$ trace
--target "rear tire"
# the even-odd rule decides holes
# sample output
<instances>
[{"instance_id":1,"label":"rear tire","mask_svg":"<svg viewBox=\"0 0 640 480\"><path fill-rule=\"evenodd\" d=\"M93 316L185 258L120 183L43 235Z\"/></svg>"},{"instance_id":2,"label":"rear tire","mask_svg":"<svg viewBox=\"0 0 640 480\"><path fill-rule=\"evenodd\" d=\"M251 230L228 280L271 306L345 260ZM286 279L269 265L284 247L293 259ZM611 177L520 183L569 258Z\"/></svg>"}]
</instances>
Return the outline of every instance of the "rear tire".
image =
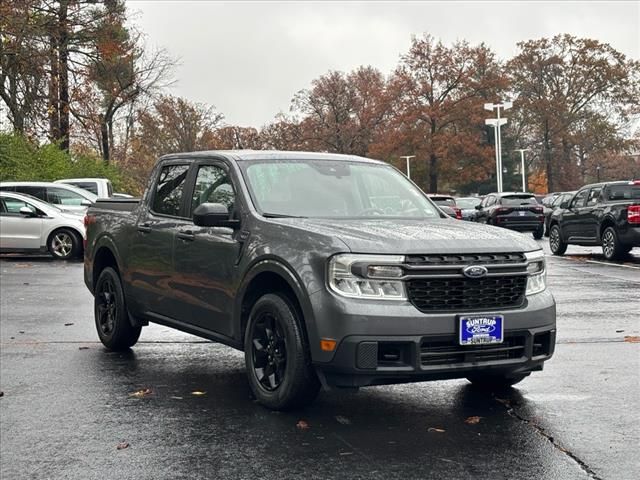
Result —
<instances>
[{"instance_id":1,"label":"rear tire","mask_svg":"<svg viewBox=\"0 0 640 480\"><path fill-rule=\"evenodd\" d=\"M55 231L50 235L47 244L48 249L54 259L61 260L67 260L78 257L80 256L82 249L82 241L78 234L72 230L64 228Z\"/></svg>"},{"instance_id":2,"label":"rear tire","mask_svg":"<svg viewBox=\"0 0 640 480\"><path fill-rule=\"evenodd\" d=\"M249 385L257 400L265 407L276 410L287 410L306 406L316 398L321 384L311 363L310 353L303 334L301 318L285 296L279 293L270 293L259 298L251 310L244 338L245 360Z\"/></svg>"},{"instance_id":3,"label":"rear tire","mask_svg":"<svg viewBox=\"0 0 640 480\"><path fill-rule=\"evenodd\" d=\"M478 374L467 377L467 380L475 386L484 390L497 391L506 389L520 382L530 374L528 373L524 374L513 375L501 374Z\"/></svg>"},{"instance_id":4,"label":"rear tire","mask_svg":"<svg viewBox=\"0 0 640 480\"><path fill-rule=\"evenodd\" d=\"M620 242L616 231L614 227L609 226L604 231L602 235L602 245L604 257L608 260L614 260L622 258L630 250L626 250L626 246L623 246Z\"/></svg>"},{"instance_id":5,"label":"rear tire","mask_svg":"<svg viewBox=\"0 0 640 480\"><path fill-rule=\"evenodd\" d=\"M96 326L99 338L105 347L114 351L126 350L137 343L141 332L142 326L133 327L131 324L125 302L121 281L117 272L112 267L106 267L100 274L96 283L94 298L94 313Z\"/></svg>"},{"instance_id":6,"label":"rear tire","mask_svg":"<svg viewBox=\"0 0 640 480\"><path fill-rule=\"evenodd\" d=\"M537 240L541 239L543 237L544 231L544 225L540 225L537 230L536 229L533 233L533 238Z\"/></svg>"},{"instance_id":7,"label":"rear tire","mask_svg":"<svg viewBox=\"0 0 640 480\"><path fill-rule=\"evenodd\" d=\"M563 255L566 251L567 245L562 239L560 230L559 226L556 224L551 227L549 239L549 245L551 250L554 255Z\"/></svg>"}]
</instances>

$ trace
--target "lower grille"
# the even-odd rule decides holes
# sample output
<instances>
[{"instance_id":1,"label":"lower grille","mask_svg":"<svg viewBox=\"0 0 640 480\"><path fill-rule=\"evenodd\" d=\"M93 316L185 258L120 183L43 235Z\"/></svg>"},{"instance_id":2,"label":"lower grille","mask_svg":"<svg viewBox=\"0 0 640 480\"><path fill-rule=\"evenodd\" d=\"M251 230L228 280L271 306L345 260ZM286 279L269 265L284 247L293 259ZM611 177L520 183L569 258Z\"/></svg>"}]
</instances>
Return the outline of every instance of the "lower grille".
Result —
<instances>
[{"instance_id":1,"label":"lower grille","mask_svg":"<svg viewBox=\"0 0 640 480\"><path fill-rule=\"evenodd\" d=\"M409 299L417 309L423 312L479 310L487 310L518 307L524 304L527 280L526 276L497 276L479 279L461 278L448 278L418 279L410 280L407 284Z\"/></svg>"},{"instance_id":2,"label":"lower grille","mask_svg":"<svg viewBox=\"0 0 640 480\"><path fill-rule=\"evenodd\" d=\"M420 357L422 366L431 366L502 360L517 359L525 356L526 342L526 335L522 334L516 335L512 334L507 336L502 344L486 345L462 346L458 344L457 338L451 337L424 340L421 344L421 350Z\"/></svg>"}]
</instances>

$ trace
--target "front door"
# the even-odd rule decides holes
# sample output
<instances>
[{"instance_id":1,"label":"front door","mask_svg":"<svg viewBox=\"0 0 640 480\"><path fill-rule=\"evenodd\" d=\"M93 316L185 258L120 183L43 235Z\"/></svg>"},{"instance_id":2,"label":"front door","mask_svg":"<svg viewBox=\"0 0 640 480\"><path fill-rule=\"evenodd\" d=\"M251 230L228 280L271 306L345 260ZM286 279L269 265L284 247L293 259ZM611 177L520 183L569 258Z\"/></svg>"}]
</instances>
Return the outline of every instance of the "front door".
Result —
<instances>
[{"instance_id":1,"label":"front door","mask_svg":"<svg viewBox=\"0 0 640 480\"><path fill-rule=\"evenodd\" d=\"M176 235L174 255L175 273L172 283L172 288L181 305L176 318L183 322L230 337L233 335L232 313L237 279L236 263L240 250L240 244L237 239L239 232L228 227L199 227L190 220L180 224ZM190 216L195 208L202 203L217 203L226 205L232 219L237 213L237 209L234 186L226 166L221 163L202 163L198 165L188 211Z\"/></svg>"},{"instance_id":2,"label":"front door","mask_svg":"<svg viewBox=\"0 0 640 480\"><path fill-rule=\"evenodd\" d=\"M580 239L581 232L580 221L582 211L585 207L585 203L589 190L588 188L579 191L572 200L568 209L563 212L563 223L564 236L566 239L575 241Z\"/></svg>"},{"instance_id":3,"label":"front door","mask_svg":"<svg viewBox=\"0 0 640 480\"><path fill-rule=\"evenodd\" d=\"M18 199L7 196L0 199L0 249L7 250L31 250L39 249L42 243L43 213L38 211L35 206ZM33 211L37 216L30 217L20 213L20 208L26 207Z\"/></svg>"}]
</instances>

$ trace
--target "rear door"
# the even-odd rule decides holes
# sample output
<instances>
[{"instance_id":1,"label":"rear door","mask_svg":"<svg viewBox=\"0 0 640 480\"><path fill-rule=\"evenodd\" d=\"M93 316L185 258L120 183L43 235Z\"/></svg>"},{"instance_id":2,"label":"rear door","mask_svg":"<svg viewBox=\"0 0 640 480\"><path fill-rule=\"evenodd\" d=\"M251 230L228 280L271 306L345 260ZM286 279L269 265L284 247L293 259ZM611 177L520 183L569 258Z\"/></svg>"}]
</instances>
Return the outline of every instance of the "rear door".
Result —
<instances>
[{"instance_id":1,"label":"rear door","mask_svg":"<svg viewBox=\"0 0 640 480\"><path fill-rule=\"evenodd\" d=\"M175 234L179 225L185 221L184 204L185 187L190 168L186 161L172 161L163 164L156 170L153 190L148 193L147 206L141 209L135 227L128 253L129 286L132 292L131 301L135 303L135 310L171 318L176 309L176 298L173 286L174 267L173 262L173 247Z\"/></svg>"},{"instance_id":2,"label":"rear door","mask_svg":"<svg viewBox=\"0 0 640 480\"><path fill-rule=\"evenodd\" d=\"M174 258L176 274L171 286L179 300L175 314L176 319L229 337L233 337L232 307L234 299L236 280L236 262L239 258L240 246L238 239L239 231L226 227L197 227L192 220L192 212L201 203L217 203L225 205L230 213L230 218L239 218L239 207L236 201L236 187L226 164L222 162L206 161L194 165L194 173L188 208L190 219L180 223L175 241Z\"/></svg>"},{"instance_id":3,"label":"rear door","mask_svg":"<svg viewBox=\"0 0 640 480\"><path fill-rule=\"evenodd\" d=\"M7 250L14 250L39 249L42 243L43 213L38 210L35 206L18 199L7 196L0 198L0 249ZM32 217L26 216L20 213L20 208L26 207L39 215Z\"/></svg>"}]
</instances>

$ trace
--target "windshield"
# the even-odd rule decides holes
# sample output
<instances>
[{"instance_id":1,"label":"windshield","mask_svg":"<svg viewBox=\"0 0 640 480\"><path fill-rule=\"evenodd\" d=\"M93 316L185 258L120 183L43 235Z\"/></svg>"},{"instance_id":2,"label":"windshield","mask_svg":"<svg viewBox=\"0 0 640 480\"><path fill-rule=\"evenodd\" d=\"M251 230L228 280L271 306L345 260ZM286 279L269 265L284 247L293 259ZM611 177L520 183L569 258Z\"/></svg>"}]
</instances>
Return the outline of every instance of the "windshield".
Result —
<instances>
[{"instance_id":1,"label":"windshield","mask_svg":"<svg viewBox=\"0 0 640 480\"><path fill-rule=\"evenodd\" d=\"M456 201L457 206L463 209L474 209L477 204L478 206L481 202L481 198L457 198Z\"/></svg>"},{"instance_id":2,"label":"windshield","mask_svg":"<svg viewBox=\"0 0 640 480\"><path fill-rule=\"evenodd\" d=\"M538 203L535 197L533 196L515 195L510 196L505 196L500 199L500 204L507 206L532 205L537 205Z\"/></svg>"},{"instance_id":3,"label":"windshield","mask_svg":"<svg viewBox=\"0 0 640 480\"><path fill-rule=\"evenodd\" d=\"M272 161L242 163L243 173L249 187L254 204L265 216L325 218L378 218L385 217L408 218L440 218L438 211L426 198L423 193L400 173L388 165L330 160L276 160Z\"/></svg>"}]
</instances>

